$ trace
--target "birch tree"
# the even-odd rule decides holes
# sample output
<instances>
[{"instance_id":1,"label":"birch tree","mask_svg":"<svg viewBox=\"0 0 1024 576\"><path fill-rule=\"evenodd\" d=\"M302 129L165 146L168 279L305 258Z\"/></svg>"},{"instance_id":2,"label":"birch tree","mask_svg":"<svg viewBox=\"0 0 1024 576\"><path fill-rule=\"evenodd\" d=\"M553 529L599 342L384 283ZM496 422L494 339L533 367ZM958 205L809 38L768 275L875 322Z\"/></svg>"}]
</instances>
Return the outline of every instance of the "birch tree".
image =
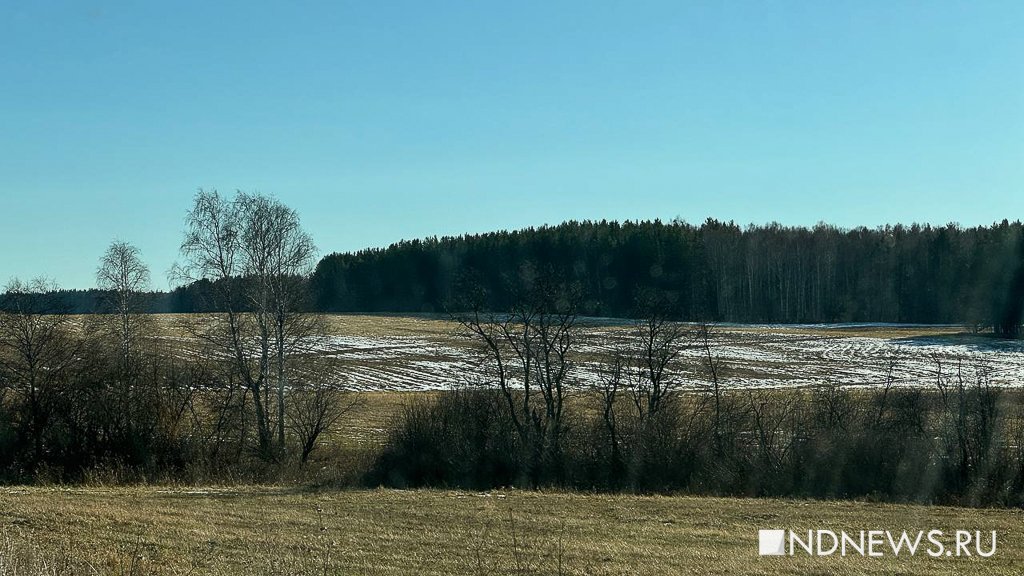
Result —
<instances>
[{"instance_id":1,"label":"birch tree","mask_svg":"<svg viewBox=\"0 0 1024 576\"><path fill-rule=\"evenodd\" d=\"M149 269L142 260L138 249L129 243L121 241L113 241L102 258L96 274L98 287L105 293L103 297L103 311L113 314L116 335L120 345L122 368L127 369L136 350L138 341L143 333L142 328L145 323L145 318L142 314L144 306L144 292L148 287L150 279Z\"/></svg>"},{"instance_id":2,"label":"birch tree","mask_svg":"<svg viewBox=\"0 0 1024 576\"><path fill-rule=\"evenodd\" d=\"M211 304L219 312L212 323L197 326L193 333L229 359L252 399L256 423L259 452L266 459L285 447L286 407L290 358L317 330L317 317L302 313L305 281L311 271L316 249L310 237L301 227L297 213L277 200L263 196L239 192L231 200L214 191L200 190L186 219L186 234L180 250L187 261L178 269L181 277L187 281L209 280Z\"/></svg>"}]
</instances>

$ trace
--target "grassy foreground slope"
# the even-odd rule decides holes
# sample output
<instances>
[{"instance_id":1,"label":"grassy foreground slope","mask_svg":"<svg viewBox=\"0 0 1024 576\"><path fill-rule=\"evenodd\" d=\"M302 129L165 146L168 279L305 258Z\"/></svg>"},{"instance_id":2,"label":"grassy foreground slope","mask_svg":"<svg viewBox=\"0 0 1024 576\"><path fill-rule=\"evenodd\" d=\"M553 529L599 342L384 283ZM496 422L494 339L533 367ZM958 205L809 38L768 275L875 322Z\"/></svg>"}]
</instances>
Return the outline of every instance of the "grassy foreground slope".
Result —
<instances>
[{"instance_id":1,"label":"grassy foreground slope","mask_svg":"<svg viewBox=\"0 0 1024 576\"><path fill-rule=\"evenodd\" d=\"M0 574L424 574L824 574L1010 574L1024 563L1023 513L1018 510L988 510L858 503L547 493L513 491L482 494L444 491L365 490L313 492L276 488L12 488L0 489ZM757 556L757 528L860 530L998 530L998 552L993 558L928 558L921 549L916 557L854 558L773 558Z\"/></svg>"}]
</instances>

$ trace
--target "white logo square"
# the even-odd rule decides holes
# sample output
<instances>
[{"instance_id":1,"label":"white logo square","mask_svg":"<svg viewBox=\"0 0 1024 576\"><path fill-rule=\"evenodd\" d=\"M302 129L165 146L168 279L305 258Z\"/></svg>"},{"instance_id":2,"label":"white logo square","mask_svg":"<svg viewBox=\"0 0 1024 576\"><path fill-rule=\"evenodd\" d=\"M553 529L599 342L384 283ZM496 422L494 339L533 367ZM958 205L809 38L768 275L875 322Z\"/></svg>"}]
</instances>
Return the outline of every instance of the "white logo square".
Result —
<instances>
[{"instance_id":1,"label":"white logo square","mask_svg":"<svg viewBox=\"0 0 1024 576\"><path fill-rule=\"evenodd\" d=\"M778 556L785 555L785 530L759 530L759 554L763 556Z\"/></svg>"}]
</instances>

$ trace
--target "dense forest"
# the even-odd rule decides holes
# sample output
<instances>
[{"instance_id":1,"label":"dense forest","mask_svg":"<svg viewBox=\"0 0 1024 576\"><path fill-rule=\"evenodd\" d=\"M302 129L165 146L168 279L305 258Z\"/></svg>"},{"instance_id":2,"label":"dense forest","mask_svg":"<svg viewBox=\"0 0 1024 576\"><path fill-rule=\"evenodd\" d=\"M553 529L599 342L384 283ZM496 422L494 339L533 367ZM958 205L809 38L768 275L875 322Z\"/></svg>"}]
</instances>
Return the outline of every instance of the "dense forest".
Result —
<instances>
[{"instance_id":1,"label":"dense forest","mask_svg":"<svg viewBox=\"0 0 1024 576\"><path fill-rule=\"evenodd\" d=\"M585 314L614 317L635 317L637 296L646 290L670 295L672 317L685 320L749 322L871 322L962 323L977 329L990 327L1004 335L1018 335L1024 310L1024 226L1018 221L975 227L916 225L845 229L821 223L813 228L770 225L745 227L710 219L698 226L679 221L610 222L572 221L555 226L398 242L386 248L331 254L321 259L308 282L307 308L324 312L445 312L465 306L460 297L471 291L482 296L485 309L503 310L539 275L553 275L580 288ZM201 312L216 309L208 295L215 288L211 280L201 280L169 291L145 294L146 312ZM93 313L105 294L96 289L59 291L69 313Z\"/></svg>"},{"instance_id":2,"label":"dense forest","mask_svg":"<svg viewBox=\"0 0 1024 576\"><path fill-rule=\"evenodd\" d=\"M56 288L38 297L46 301L47 307L55 304L62 312L77 314L87 314L106 311L105 303L111 295L110 291L96 288L90 289L62 289ZM145 313L157 313L188 312L192 311L188 305L182 305L182 294L189 293L195 289L180 288L172 292L148 291L139 295L141 311ZM6 308L5 300L10 296L6 294L0 294L0 308Z\"/></svg>"},{"instance_id":3,"label":"dense forest","mask_svg":"<svg viewBox=\"0 0 1024 576\"><path fill-rule=\"evenodd\" d=\"M571 221L556 226L399 242L387 248L328 255L320 261L310 282L318 310L337 312L438 312L457 304L460 291L467 282L483 289L489 309L505 309L518 289L535 274L557 274L581 287L587 314L618 317L633 315L637 292L647 289L674 295L674 315L681 319L747 322L873 322L966 323L976 327L993 326L1000 332L1017 333L1024 296L1024 238L1020 221L971 228L921 225L846 229L820 224L812 228L771 225L745 227L710 219L698 226L679 221L613 222Z\"/></svg>"}]
</instances>

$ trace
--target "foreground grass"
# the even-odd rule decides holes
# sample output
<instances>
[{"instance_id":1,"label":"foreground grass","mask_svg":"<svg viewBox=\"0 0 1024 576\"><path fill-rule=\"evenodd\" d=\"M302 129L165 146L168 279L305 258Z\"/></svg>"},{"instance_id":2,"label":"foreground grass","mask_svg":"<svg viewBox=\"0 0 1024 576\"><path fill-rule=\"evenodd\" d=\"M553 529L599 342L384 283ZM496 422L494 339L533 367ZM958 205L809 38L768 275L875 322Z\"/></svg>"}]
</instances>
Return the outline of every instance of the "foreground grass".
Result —
<instances>
[{"instance_id":1,"label":"foreground grass","mask_svg":"<svg viewBox=\"0 0 1024 576\"><path fill-rule=\"evenodd\" d=\"M675 497L647 497L510 491L481 494L443 491L364 490L315 492L278 488L200 489L146 488L0 488L0 574L428 574L829 574L1009 574L1024 562L1024 539L1019 528L1024 517L1020 511L851 503ZM757 556L757 528L898 530L961 529L999 531L998 553L992 558L929 558L921 551L914 558L770 558Z\"/></svg>"}]
</instances>

